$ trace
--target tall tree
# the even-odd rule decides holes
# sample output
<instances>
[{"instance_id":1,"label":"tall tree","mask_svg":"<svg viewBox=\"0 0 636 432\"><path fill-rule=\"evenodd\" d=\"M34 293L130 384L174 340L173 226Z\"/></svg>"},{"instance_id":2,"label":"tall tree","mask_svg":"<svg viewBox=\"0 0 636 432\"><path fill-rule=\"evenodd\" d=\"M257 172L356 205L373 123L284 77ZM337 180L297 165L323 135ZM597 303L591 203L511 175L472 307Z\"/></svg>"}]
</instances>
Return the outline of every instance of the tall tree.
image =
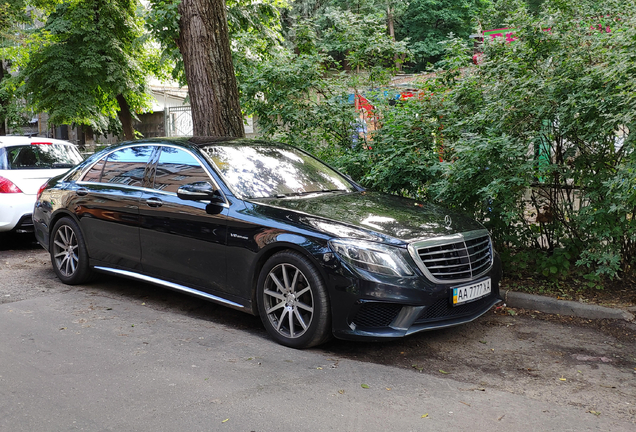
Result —
<instances>
[{"instance_id":1,"label":"tall tree","mask_svg":"<svg viewBox=\"0 0 636 432\"><path fill-rule=\"evenodd\" d=\"M161 45L163 58L173 63L173 77L189 87L193 118L194 133L198 135L237 136L244 135L235 71L245 70L244 63L266 55L271 48L281 43L279 13L275 6L280 0L214 0L210 2L202 0L150 0L151 7L146 25Z\"/></svg>"},{"instance_id":2,"label":"tall tree","mask_svg":"<svg viewBox=\"0 0 636 432\"><path fill-rule=\"evenodd\" d=\"M18 123L22 123L22 115L18 100L15 96L15 80L10 72L12 65L12 57L11 52L15 46L21 42L21 26L28 22L30 17L26 14L24 0L4 0L0 5L0 135L6 135L7 131L6 126L18 126Z\"/></svg>"},{"instance_id":3,"label":"tall tree","mask_svg":"<svg viewBox=\"0 0 636 432\"><path fill-rule=\"evenodd\" d=\"M180 15L178 45L183 61L190 99L193 123L193 134L199 136L220 136L241 137L245 136L239 100L238 88L233 66L225 7L225 2L221 0L182 0L178 9Z\"/></svg>"},{"instance_id":4,"label":"tall tree","mask_svg":"<svg viewBox=\"0 0 636 432\"><path fill-rule=\"evenodd\" d=\"M146 83L147 72L143 67L143 59L147 57L140 39L142 32L141 20L137 13L139 3L135 0L77 0L57 4L35 40L40 42L20 72L24 80L24 93L36 112L48 112L52 124L77 124L90 126L99 132L116 129L118 119L126 139L135 139L131 116L147 104Z\"/></svg>"}]
</instances>

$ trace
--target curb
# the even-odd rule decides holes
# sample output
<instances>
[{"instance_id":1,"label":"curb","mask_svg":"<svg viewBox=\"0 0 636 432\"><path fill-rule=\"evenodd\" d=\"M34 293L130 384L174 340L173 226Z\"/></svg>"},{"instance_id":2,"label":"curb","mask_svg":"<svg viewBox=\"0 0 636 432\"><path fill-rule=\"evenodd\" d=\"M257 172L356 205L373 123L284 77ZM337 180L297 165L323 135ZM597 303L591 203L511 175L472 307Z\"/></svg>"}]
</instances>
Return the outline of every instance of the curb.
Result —
<instances>
[{"instance_id":1,"label":"curb","mask_svg":"<svg viewBox=\"0 0 636 432\"><path fill-rule=\"evenodd\" d=\"M628 321L634 321L635 317L633 313L620 309L607 307L565 300L560 300L550 297L511 291L508 290L503 293L504 301L509 307L537 310L544 313L556 314L568 316L574 316L589 319L620 319Z\"/></svg>"}]
</instances>

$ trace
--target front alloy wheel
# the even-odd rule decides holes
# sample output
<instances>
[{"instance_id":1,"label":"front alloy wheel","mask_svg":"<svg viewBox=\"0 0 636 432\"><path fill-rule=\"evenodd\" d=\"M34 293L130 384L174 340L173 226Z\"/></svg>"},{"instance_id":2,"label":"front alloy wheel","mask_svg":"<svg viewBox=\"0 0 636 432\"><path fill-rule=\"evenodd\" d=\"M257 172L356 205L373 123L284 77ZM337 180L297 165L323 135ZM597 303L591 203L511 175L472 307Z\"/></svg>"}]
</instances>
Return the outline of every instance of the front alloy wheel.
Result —
<instances>
[{"instance_id":1,"label":"front alloy wheel","mask_svg":"<svg viewBox=\"0 0 636 432\"><path fill-rule=\"evenodd\" d=\"M265 311L272 326L282 335L289 338L297 338L302 336L310 326L314 313L314 302L312 288L304 274L296 267L290 264L279 264L270 271L265 282L264 297Z\"/></svg>"},{"instance_id":2,"label":"front alloy wheel","mask_svg":"<svg viewBox=\"0 0 636 432\"><path fill-rule=\"evenodd\" d=\"M285 251L274 255L266 262L259 279L259 311L263 322L270 335L280 343L284 345L296 348L304 348L320 344L331 336L330 327L330 315L326 290L318 272L308 259L295 251Z\"/></svg>"}]
</instances>

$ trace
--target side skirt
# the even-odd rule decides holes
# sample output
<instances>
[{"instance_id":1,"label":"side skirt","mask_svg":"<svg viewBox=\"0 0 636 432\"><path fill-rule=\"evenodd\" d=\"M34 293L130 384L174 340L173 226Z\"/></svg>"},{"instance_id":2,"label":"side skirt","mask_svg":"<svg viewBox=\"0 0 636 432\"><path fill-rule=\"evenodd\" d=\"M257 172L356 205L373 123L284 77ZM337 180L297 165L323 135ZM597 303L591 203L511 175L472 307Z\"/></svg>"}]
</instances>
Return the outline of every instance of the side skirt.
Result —
<instances>
[{"instance_id":1,"label":"side skirt","mask_svg":"<svg viewBox=\"0 0 636 432\"><path fill-rule=\"evenodd\" d=\"M95 266L94 269L103 272L112 273L129 278L140 280L168 288L174 290L179 291L229 306L236 309L244 310L244 306L229 300L207 293L188 287L156 278L129 271L99 266Z\"/></svg>"}]
</instances>

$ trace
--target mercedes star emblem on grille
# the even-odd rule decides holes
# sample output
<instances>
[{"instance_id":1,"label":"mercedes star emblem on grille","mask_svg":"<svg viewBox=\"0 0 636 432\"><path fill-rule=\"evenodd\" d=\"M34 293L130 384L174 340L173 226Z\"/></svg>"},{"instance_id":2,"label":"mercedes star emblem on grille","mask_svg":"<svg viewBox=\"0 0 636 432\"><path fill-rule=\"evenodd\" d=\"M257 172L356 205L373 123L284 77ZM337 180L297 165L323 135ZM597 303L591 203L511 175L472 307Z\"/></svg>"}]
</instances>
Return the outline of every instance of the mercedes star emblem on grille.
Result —
<instances>
[{"instance_id":1,"label":"mercedes star emblem on grille","mask_svg":"<svg viewBox=\"0 0 636 432\"><path fill-rule=\"evenodd\" d=\"M450 216L448 215L446 215L444 219L444 220L446 227L450 228L452 224L452 220Z\"/></svg>"}]
</instances>

